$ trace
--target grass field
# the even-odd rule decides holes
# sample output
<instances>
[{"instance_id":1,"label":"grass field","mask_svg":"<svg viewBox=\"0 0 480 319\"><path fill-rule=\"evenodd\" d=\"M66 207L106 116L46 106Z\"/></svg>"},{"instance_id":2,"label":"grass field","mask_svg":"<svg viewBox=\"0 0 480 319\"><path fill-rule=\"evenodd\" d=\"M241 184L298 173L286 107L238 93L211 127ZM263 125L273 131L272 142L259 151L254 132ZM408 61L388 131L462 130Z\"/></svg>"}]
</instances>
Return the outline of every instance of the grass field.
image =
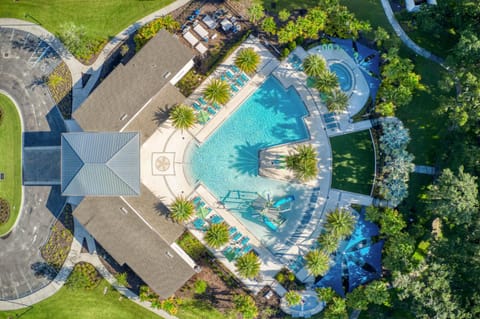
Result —
<instances>
[{"instance_id":1,"label":"grass field","mask_svg":"<svg viewBox=\"0 0 480 319\"><path fill-rule=\"evenodd\" d=\"M0 124L0 172L5 173L5 179L0 182L0 197L6 199L10 204L10 218L6 223L0 226L0 236L9 231L17 219L21 203L22 192L21 161L21 124L19 115L16 107L13 103L7 96L0 94L0 107L3 111L3 118Z\"/></svg>"},{"instance_id":2,"label":"grass field","mask_svg":"<svg viewBox=\"0 0 480 319\"><path fill-rule=\"evenodd\" d=\"M31 307L16 311L6 312L0 312L0 319L12 318L31 319L63 319L67 318L72 319L95 319L99 318L106 319L134 319L138 318L147 319L157 319L162 318L127 299L120 299L121 295L115 290L103 279L100 284L94 290L74 289L62 288L53 296ZM104 295L104 287L108 287L108 292Z\"/></svg>"},{"instance_id":3,"label":"grass field","mask_svg":"<svg viewBox=\"0 0 480 319\"><path fill-rule=\"evenodd\" d=\"M82 26L85 28L86 38L91 39L105 40L114 36L131 24L143 17L173 2L173 0L155 0L143 1L121 0L84 0L80 1L64 0L23 0L19 1L5 0L0 0L0 8L1 16L26 20L40 24L50 32L57 34L65 23L71 22L78 26Z\"/></svg>"},{"instance_id":4,"label":"grass field","mask_svg":"<svg viewBox=\"0 0 480 319\"><path fill-rule=\"evenodd\" d=\"M330 139L333 155L333 174L332 187L337 189L349 191L367 195L370 195L374 176L374 157L373 146L369 131L367 130L335 137Z\"/></svg>"}]
</instances>

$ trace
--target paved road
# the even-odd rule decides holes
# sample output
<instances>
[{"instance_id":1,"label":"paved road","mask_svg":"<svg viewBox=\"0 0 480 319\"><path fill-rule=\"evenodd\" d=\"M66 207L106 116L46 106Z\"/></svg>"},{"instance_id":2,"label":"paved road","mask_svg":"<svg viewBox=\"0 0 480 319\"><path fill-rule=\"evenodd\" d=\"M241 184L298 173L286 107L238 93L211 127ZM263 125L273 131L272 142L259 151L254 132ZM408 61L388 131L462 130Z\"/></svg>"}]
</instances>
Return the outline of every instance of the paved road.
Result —
<instances>
[{"instance_id":1,"label":"paved road","mask_svg":"<svg viewBox=\"0 0 480 319\"><path fill-rule=\"evenodd\" d=\"M24 145L59 144L60 131L64 131L64 124L42 79L61 61L59 56L33 36L27 33L4 28L0 28L0 90L6 93L12 97L21 111L24 130ZM55 215L59 213L64 204L58 189L45 186L39 187L24 187L24 199L23 208L17 225L7 238L0 238L0 299L6 299L17 298L33 292L46 285L52 279L42 271L47 269L41 256L39 250L48 238L50 227L54 220Z\"/></svg>"}]
</instances>

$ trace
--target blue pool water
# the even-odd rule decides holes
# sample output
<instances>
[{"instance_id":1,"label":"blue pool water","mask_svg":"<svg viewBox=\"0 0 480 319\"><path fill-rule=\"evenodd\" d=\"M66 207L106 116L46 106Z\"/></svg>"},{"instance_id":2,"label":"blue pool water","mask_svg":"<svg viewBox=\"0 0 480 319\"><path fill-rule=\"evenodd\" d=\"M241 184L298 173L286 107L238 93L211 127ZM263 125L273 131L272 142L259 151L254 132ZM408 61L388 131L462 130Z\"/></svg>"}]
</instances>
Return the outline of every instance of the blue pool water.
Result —
<instances>
[{"instance_id":1,"label":"blue pool water","mask_svg":"<svg viewBox=\"0 0 480 319\"><path fill-rule=\"evenodd\" d=\"M269 193L272 198L290 195L290 190L294 187L301 187L287 183L258 176L258 158L259 150L268 147L289 142L308 139L309 135L303 119L308 113L298 93L293 89L285 90L275 77L270 77L200 146L191 145L190 154L188 160L190 164L186 171L193 183L201 182L239 218L257 223L249 210L250 204L258 195Z\"/></svg>"},{"instance_id":2,"label":"blue pool water","mask_svg":"<svg viewBox=\"0 0 480 319\"><path fill-rule=\"evenodd\" d=\"M353 83L352 78L350 73L343 64L339 63L334 63L329 66L330 70L336 74L338 78L341 90L345 92L351 90Z\"/></svg>"}]
</instances>

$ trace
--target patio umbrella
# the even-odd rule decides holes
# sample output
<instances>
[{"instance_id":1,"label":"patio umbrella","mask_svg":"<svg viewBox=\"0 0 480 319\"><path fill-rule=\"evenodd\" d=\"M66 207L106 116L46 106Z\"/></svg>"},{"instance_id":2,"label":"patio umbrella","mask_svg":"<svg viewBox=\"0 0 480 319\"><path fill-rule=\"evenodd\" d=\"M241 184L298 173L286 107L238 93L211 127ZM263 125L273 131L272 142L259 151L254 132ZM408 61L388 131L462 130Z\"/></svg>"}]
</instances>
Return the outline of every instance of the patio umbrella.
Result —
<instances>
[{"instance_id":1,"label":"patio umbrella","mask_svg":"<svg viewBox=\"0 0 480 319\"><path fill-rule=\"evenodd\" d=\"M203 110L201 110L197 115L197 119L200 124L204 124L209 120L209 116L207 112Z\"/></svg>"},{"instance_id":2,"label":"patio umbrella","mask_svg":"<svg viewBox=\"0 0 480 319\"><path fill-rule=\"evenodd\" d=\"M202 206L197 209L197 216L200 218L205 219L209 212L209 210L204 206Z\"/></svg>"}]
</instances>

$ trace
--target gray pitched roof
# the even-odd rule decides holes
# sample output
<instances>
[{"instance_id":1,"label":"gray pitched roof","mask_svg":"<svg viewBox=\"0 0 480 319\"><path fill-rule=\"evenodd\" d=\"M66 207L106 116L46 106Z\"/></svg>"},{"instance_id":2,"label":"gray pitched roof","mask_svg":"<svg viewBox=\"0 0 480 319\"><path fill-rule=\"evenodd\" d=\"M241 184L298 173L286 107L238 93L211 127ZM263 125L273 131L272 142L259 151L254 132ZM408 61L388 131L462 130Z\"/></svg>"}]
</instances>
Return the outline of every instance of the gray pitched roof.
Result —
<instances>
[{"instance_id":1,"label":"gray pitched roof","mask_svg":"<svg viewBox=\"0 0 480 319\"><path fill-rule=\"evenodd\" d=\"M191 50L185 46L171 34L164 30L160 30L158 34L147 43L126 65L120 64L108 76L89 96L79 109L74 112L73 117L85 131L120 131L157 92L169 82L194 56Z\"/></svg>"},{"instance_id":2,"label":"gray pitched roof","mask_svg":"<svg viewBox=\"0 0 480 319\"><path fill-rule=\"evenodd\" d=\"M82 132L78 133L64 133L61 140L62 154L61 167L62 195L73 196L102 196L139 195L140 189L139 134L131 132L125 133L93 133Z\"/></svg>"},{"instance_id":3,"label":"gray pitched roof","mask_svg":"<svg viewBox=\"0 0 480 319\"><path fill-rule=\"evenodd\" d=\"M146 224L137 211L133 211L121 197L104 197L100 198L86 197L74 211L74 215L78 220L100 244L121 265L126 264L156 292L163 298L167 298L180 288L195 272L191 265L184 260L160 235L150 222ZM156 211L152 210L152 219ZM161 223L165 221L158 216Z\"/></svg>"}]
</instances>

